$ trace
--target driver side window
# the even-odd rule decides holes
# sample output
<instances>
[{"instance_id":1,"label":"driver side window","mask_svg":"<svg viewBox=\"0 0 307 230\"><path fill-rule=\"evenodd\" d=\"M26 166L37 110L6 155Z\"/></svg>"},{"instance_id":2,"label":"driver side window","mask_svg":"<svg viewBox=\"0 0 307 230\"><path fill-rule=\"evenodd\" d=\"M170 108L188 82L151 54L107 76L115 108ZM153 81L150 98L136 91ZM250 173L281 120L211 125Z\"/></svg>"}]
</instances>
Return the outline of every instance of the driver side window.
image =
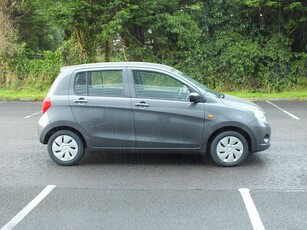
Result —
<instances>
[{"instance_id":1,"label":"driver side window","mask_svg":"<svg viewBox=\"0 0 307 230\"><path fill-rule=\"evenodd\" d=\"M148 98L166 100L181 100L185 101L189 94L190 90L186 85L175 79L171 77L161 73L148 71L132 70L133 74L135 89L137 97L142 98Z\"/></svg>"}]
</instances>

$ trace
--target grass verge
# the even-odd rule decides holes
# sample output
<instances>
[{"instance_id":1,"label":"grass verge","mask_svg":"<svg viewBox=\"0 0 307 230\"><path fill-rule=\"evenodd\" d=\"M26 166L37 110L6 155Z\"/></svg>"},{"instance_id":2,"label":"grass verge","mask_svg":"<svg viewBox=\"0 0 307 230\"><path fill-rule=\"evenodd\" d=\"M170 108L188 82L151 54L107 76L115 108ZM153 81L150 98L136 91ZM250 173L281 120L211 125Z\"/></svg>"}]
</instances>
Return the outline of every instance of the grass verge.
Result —
<instances>
[{"instance_id":1,"label":"grass verge","mask_svg":"<svg viewBox=\"0 0 307 230\"><path fill-rule=\"evenodd\" d=\"M43 100L43 99L46 95L48 91L49 90L38 91L30 89L13 90L3 89L0 88L0 100L12 101L21 100L34 101L38 101Z\"/></svg>"},{"instance_id":2,"label":"grass verge","mask_svg":"<svg viewBox=\"0 0 307 230\"><path fill-rule=\"evenodd\" d=\"M224 94L227 94L232 95L238 97L249 99L294 99L303 100L307 98L307 90L305 91L295 91L276 93L259 93L241 92L229 92Z\"/></svg>"}]
</instances>

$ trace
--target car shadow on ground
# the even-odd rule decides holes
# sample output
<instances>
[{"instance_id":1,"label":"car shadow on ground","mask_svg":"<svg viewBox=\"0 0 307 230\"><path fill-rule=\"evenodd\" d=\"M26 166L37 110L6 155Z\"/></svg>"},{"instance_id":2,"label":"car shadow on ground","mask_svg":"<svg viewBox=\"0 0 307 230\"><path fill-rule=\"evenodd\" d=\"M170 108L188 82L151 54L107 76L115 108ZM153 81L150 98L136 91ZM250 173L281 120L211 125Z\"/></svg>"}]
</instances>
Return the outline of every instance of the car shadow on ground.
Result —
<instances>
[{"instance_id":1,"label":"car shadow on ground","mask_svg":"<svg viewBox=\"0 0 307 230\"><path fill-rule=\"evenodd\" d=\"M87 152L83 158L78 165L106 164L130 164L134 165L141 164L139 165L146 164L160 164L165 165L169 164L172 165L176 164L187 165L185 164L192 165L197 165L201 164L208 165L215 165L212 161L209 156L205 156L204 162L200 156L193 154L157 154L125 153L113 153L91 152Z\"/></svg>"},{"instance_id":2,"label":"car shadow on ground","mask_svg":"<svg viewBox=\"0 0 307 230\"><path fill-rule=\"evenodd\" d=\"M246 160L242 165L243 166L264 166L266 164L266 160L265 159L267 158L262 157L264 156L258 153L252 153L251 155L250 153Z\"/></svg>"},{"instance_id":3,"label":"car shadow on ground","mask_svg":"<svg viewBox=\"0 0 307 230\"><path fill-rule=\"evenodd\" d=\"M99 165L103 164L112 165L116 164L141 165L201 165L211 167L218 167L212 160L211 156L207 155L202 156L194 154L152 154L130 153L113 153L91 152L86 152L83 158L77 165ZM262 165L264 163L261 157L256 154L250 154L246 161L242 165L237 167Z\"/></svg>"}]
</instances>

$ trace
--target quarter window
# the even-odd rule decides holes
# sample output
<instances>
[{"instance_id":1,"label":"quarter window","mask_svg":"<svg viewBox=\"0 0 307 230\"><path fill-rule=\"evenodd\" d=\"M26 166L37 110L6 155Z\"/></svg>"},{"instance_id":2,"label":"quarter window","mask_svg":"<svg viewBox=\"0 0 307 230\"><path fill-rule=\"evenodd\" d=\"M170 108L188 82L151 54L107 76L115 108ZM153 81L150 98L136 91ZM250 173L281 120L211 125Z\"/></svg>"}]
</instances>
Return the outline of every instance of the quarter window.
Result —
<instances>
[{"instance_id":1,"label":"quarter window","mask_svg":"<svg viewBox=\"0 0 307 230\"><path fill-rule=\"evenodd\" d=\"M118 97L123 96L123 84L122 71L116 70L112 71L95 71L78 73L75 78L74 89L76 95L102 96L113 96Z\"/></svg>"},{"instance_id":2,"label":"quarter window","mask_svg":"<svg viewBox=\"0 0 307 230\"><path fill-rule=\"evenodd\" d=\"M145 71L133 70L133 74L135 89L137 97L144 98L149 98L167 100L186 100L190 92L189 87L177 80L167 75L161 73L155 72Z\"/></svg>"}]
</instances>

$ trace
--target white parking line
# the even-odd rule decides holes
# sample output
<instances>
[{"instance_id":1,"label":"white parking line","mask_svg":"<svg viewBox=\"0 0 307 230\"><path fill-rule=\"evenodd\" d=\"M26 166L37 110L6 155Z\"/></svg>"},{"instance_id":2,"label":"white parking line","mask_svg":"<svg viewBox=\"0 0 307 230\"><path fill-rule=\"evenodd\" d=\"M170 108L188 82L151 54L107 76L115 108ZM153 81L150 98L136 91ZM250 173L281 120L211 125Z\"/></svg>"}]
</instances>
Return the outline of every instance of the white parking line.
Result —
<instances>
[{"instance_id":1,"label":"white parking line","mask_svg":"<svg viewBox=\"0 0 307 230\"><path fill-rule=\"evenodd\" d=\"M258 212L250 194L250 189L246 188L241 188L237 190L241 193L241 195L243 200L245 204L248 214L254 230L265 230L265 229L261 220Z\"/></svg>"},{"instance_id":2,"label":"white parking line","mask_svg":"<svg viewBox=\"0 0 307 230\"><path fill-rule=\"evenodd\" d=\"M27 119L39 114L40 113L42 112L40 111L37 112L32 114L24 117L26 119Z\"/></svg>"},{"instance_id":3,"label":"white parking line","mask_svg":"<svg viewBox=\"0 0 307 230\"><path fill-rule=\"evenodd\" d=\"M300 120L300 118L298 118L298 117L283 109L273 103L269 101L266 101L266 102L280 110L288 115L293 118L297 120Z\"/></svg>"},{"instance_id":4,"label":"white parking line","mask_svg":"<svg viewBox=\"0 0 307 230\"><path fill-rule=\"evenodd\" d=\"M5 101L0 101L0 104L7 102Z\"/></svg>"},{"instance_id":5,"label":"white parking line","mask_svg":"<svg viewBox=\"0 0 307 230\"><path fill-rule=\"evenodd\" d=\"M54 185L49 185L38 195L26 206L14 217L4 226L0 229L3 230L10 230L12 229L25 217L44 199L56 186Z\"/></svg>"}]
</instances>

